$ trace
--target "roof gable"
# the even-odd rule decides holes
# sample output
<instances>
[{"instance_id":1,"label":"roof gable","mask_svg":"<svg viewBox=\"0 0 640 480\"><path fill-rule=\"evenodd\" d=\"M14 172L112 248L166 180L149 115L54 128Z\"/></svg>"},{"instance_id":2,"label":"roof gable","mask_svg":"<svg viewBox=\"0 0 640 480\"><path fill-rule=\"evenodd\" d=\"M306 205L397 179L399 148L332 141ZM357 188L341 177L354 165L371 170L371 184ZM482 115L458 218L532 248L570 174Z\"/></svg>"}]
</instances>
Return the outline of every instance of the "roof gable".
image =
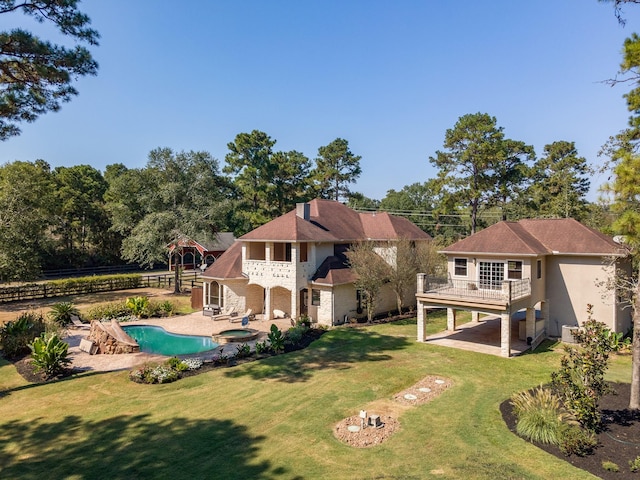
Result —
<instances>
[{"instance_id":1,"label":"roof gable","mask_svg":"<svg viewBox=\"0 0 640 480\"><path fill-rule=\"evenodd\" d=\"M202 276L208 278L220 279L239 278L243 277L242 272L242 246L241 242L235 242L232 246L225 251L218 259L203 272Z\"/></svg>"}]
</instances>

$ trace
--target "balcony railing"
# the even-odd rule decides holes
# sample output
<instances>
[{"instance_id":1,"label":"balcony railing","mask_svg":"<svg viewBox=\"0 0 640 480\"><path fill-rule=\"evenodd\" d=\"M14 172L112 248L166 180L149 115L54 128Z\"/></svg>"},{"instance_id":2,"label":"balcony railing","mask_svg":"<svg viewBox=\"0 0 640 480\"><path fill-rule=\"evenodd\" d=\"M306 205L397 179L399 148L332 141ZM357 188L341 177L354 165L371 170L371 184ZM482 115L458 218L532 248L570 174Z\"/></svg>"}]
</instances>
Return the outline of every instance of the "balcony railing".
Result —
<instances>
[{"instance_id":1,"label":"balcony railing","mask_svg":"<svg viewBox=\"0 0 640 480\"><path fill-rule=\"evenodd\" d=\"M530 279L508 280L497 283L493 283L486 281L477 281L454 279L447 277L435 277L424 274L418 274L418 292L429 295L464 298L485 301L498 301L510 303L514 301L531 295L531 284Z\"/></svg>"}]
</instances>

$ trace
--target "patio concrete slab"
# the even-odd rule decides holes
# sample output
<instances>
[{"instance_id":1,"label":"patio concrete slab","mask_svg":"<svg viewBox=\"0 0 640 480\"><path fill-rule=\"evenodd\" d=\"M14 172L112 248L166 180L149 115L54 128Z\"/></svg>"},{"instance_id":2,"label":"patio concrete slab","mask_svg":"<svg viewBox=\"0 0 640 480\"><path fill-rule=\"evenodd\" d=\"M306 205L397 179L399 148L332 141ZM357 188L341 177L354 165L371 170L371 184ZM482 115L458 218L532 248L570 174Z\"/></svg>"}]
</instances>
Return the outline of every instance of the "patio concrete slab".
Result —
<instances>
[{"instance_id":1,"label":"patio concrete slab","mask_svg":"<svg viewBox=\"0 0 640 480\"><path fill-rule=\"evenodd\" d=\"M481 317L479 322L469 322L457 326L455 331L444 331L428 336L425 341L426 343L499 356L501 356L500 340L501 336L501 322L500 317L492 316ZM519 320L511 319L511 356L516 356L521 354L530 348L525 341L519 340Z\"/></svg>"}]
</instances>

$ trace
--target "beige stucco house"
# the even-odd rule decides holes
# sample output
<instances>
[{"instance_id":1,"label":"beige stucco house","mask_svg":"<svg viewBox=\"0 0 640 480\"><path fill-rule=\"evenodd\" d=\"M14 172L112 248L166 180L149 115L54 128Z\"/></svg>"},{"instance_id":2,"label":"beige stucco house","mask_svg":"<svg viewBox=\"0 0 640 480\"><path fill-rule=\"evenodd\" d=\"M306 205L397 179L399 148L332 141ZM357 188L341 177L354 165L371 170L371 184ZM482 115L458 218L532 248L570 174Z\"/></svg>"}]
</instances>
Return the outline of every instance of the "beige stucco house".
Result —
<instances>
[{"instance_id":1,"label":"beige stucco house","mask_svg":"<svg viewBox=\"0 0 640 480\"><path fill-rule=\"evenodd\" d=\"M447 330L456 330L456 310L472 311L472 321L478 321L479 314L499 315L501 319L501 355L508 357L511 352L511 318L514 312L525 311L523 336L530 348L535 348L544 338L562 336L563 328L576 327L587 319L587 304L593 305L593 318L604 323L614 332L627 332L631 326L631 314L619 297L619 292L604 285L607 279L612 278L621 270L629 273L630 263L627 250L611 238L572 219L529 219L516 222L499 222L444 249L448 262L448 277L438 279L419 274L418 279L418 341L425 341L425 320L428 307L446 307L448 314Z\"/></svg>"},{"instance_id":2,"label":"beige stucco house","mask_svg":"<svg viewBox=\"0 0 640 480\"><path fill-rule=\"evenodd\" d=\"M359 213L338 202L316 198L308 203L298 204L296 209L242 236L214 263L203 274L203 303L206 309L216 305L216 310L244 312L249 309L267 319L273 318L274 309L295 318L306 314L315 322L326 325L334 325L344 322L345 318L362 316L362 307L358 293L354 285L355 276L348 266L345 253L352 244L363 241L375 243L378 252L386 261L393 262L394 241L404 238L414 241L430 241L430 236L406 219L382 212L370 213ZM377 309L382 312L395 310L395 297L389 288L384 288Z\"/></svg>"}]
</instances>

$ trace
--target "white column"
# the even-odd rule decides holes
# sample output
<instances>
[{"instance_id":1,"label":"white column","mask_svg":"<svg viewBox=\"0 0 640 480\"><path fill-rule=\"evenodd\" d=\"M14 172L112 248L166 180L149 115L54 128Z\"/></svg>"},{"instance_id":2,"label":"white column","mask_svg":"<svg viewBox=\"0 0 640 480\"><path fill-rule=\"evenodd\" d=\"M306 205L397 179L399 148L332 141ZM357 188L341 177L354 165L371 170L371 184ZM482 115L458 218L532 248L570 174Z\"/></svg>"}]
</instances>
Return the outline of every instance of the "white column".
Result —
<instances>
[{"instance_id":1,"label":"white column","mask_svg":"<svg viewBox=\"0 0 640 480\"><path fill-rule=\"evenodd\" d=\"M510 357L511 341L511 321L509 312L501 313L501 356L506 357Z\"/></svg>"},{"instance_id":2,"label":"white column","mask_svg":"<svg viewBox=\"0 0 640 480\"><path fill-rule=\"evenodd\" d=\"M271 320L272 318L271 297L270 287L266 287L265 290L265 310L264 314L265 316L265 320Z\"/></svg>"},{"instance_id":3,"label":"white column","mask_svg":"<svg viewBox=\"0 0 640 480\"><path fill-rule=\"evenodd\" d=\"M425 329L426 312L424 306L420 300L418 300L417 311L417 340L420 342L424 342L426 338L426 327Z\"/></svg>"},{"instance_id":4,"label":"white column","mask_svg":"<svg viewBox=\"0 0 640 480\"><path fill-rule=\"evenodd\" d=\"M471 321L477 323L479 320L479 312L477 311L471 311Z\"/></svg>"},{"instance_id":5,"label":"white column","mask_svg":"<svg viewBox=\"0 0 640 480\"><path fill-rule=\"evenodd\" d=\"M452 308L447 308L447 330L450 331L455 331L456 327L456 310Z\"/></svg>"},{"instance_id":6,"label":"white column","mask_svg":"<svg viewBox=\"0 0 640 480\"><path fill-rule=\"evenodd\" d=\"M525 322L526 330L526 337L532 338L532 341L535 340L537 334L536 327L535 308L528 307L526 310L526 318Z\"/></svg>"}]
</instances>

